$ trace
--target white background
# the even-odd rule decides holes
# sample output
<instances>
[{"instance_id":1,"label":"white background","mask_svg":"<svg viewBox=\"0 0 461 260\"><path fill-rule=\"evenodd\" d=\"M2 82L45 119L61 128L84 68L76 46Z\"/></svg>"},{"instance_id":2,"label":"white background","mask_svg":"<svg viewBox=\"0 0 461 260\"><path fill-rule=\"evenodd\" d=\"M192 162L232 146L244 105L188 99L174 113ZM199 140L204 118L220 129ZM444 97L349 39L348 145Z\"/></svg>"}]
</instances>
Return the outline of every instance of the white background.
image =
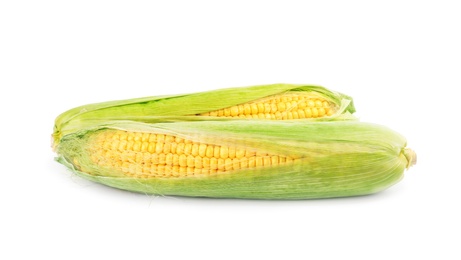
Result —
<instances>
[{"instance_id":1,"label":"white background","mask_svg":"<svg viewBox=\"0 0 461 260\"><path fill-rule=\"evenodd\" d=\"M460 160L459 94L461 65L461 8L453 1L138 1L0 1L1 166L0 195L0 259L421 259L461 259ZM318 84L353 96L360 120L386 125L407 137L409 146L418 152L418 164L409 170L401 182L382 193L364 197L299 201L269 201L202 199L148 196L121 191L88 182L75 176L53 160L50 141L54 118L69 108L89 103L154 95L187 93L229 87L281 83Z\"/></svg>"}]
</instances>

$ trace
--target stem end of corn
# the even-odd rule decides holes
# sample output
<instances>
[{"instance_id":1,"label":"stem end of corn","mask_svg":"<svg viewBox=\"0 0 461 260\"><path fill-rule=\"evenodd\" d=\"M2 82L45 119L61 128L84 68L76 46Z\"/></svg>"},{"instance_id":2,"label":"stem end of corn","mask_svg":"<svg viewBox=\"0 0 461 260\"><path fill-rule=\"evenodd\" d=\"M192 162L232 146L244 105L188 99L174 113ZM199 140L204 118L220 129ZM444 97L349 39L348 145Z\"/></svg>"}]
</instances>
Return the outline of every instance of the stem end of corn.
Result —
<instances>
[{"instance_id":1,"label":"stem end of corn","mask_svg":"<svg viewBox=\"0 0 461 260\"><path fill-rule=\"evenodd\" d=\"M403 151L403 153L406 158L408 162L406 169L407 167L407 169L416 164L417 160L417 157L416 152L409 148L404 148Z\"/></svg>"}]
</instances>

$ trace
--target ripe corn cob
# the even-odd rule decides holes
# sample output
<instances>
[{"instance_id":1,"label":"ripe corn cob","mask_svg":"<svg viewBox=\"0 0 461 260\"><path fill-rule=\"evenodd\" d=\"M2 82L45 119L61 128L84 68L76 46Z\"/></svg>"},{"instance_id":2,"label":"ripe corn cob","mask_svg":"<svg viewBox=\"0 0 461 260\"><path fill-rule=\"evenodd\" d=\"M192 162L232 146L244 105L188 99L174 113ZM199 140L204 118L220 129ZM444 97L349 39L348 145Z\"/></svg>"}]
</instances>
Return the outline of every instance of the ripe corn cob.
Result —
<instances>
[{"instance_id":1,"label":"ripe corn cob","mask_svg":"<svg viewBox=\"0 0 461 260\"><path fill-rule=\"evenodd\" d=\"M129 120L143 122L156 123L169 121L210 120L247 119L294 120L307 120L311 121L328 120L339 120L350 119L355 110L352 100L349 96L317 86L312 86L281 84L226 89L183 95L144 98L107 102L83 106L72 109L62 114L56 119L53 137L53 141L56 146L62 136L92 125L107 122L107 120Z\"/></svg>"},{"instance_id":2,"label":"ripe corn cob","mask_svg":"<svg viewBox=\"0 0 461 260\"><path fill-rule=\"evenodd\" d=\"M232 198L278 199L297 199L351 196L374 193L387 188L402 178L404 170L414 164L416 159L414 152L407 148L405 139L400 135L382 126L352 121L323 122L244 120L188 121L164 123L145 123L129 121L112 121L76 131L64 136L57 145L58 161L71 169L79 175L90 180L121 189L151 194Z\"/></svg>"}]
</instances>

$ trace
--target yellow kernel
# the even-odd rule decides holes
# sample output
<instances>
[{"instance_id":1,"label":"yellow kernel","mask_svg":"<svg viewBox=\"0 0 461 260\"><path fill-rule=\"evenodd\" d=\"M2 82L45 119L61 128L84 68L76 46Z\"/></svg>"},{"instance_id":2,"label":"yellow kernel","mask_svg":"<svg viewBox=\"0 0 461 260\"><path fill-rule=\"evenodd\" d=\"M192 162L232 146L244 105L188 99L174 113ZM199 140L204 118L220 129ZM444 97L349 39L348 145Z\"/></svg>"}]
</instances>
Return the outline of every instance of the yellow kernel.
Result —
<instances>
[{"instance_id":1,"label":"yellow kernel","mask_svg":"<svg viewBox=\"0 0 461 260\"><path fill-rule=\"evenodd\" d=\"M150 153L146 152L144 152L143 155L143 160L145 163L149 163L150 165L152 155Z\"/></svg>"},{"instance_id":2,"label":"yellow kernel","mask_svg":"<svg viewBox=\"0 0 461 260\"><path fill-rule=\"evenodd\" d=\"M164 175L165 171L165 166L163 165L158 165L156 169L157 174L160 175Z\"/></svg>"},{"instance_id":3,"label":"yellow kernel","mask_svg":"<svg viewBox=\"0 0 461 260\"><path fill-rule=\"evenodd\" d=\"M231 110L229 108L225 108L223 112L224 112L224 116L230 116L231 114Z\"/></svg>"},{"instance_id":4,"label":"yellow kernel","mask_svg":"<svg viewBox=\"0 0 461 260\"><path fill-rule=\"evenodd\" d=\"M179 168L181 168L177 165L173 165L175 166L172 166L172 175L175 176L179 176Z\"/></svg>"},{"instance_id":5,"label":"yellow kernel","mask_svg":"<svg viewBox=\"0 0 461 260\"><path fill-rule=\"evenodd\" d=\"M183 167L187 166L187 156L185 154L181 154L180 156L179 154L179 166Z\"/></svg>"},{"instance_id":6,"label":"yellow kernel","mask_svg":"<svg viewBox=\"0 0 461 260\"><path fill-rule=\"evenodd\" d=\"M143 154L141 153L135 153L135 162L140 163L143 161Z\"/></svg>"},{"instance_id":7,"label":"yellow kernel","mask_svg":"<svg viewBox=\"0 0 461 260\"><path fill-rule=\"evenodd\" d=\"M312 112L310 108L307 108L304 110L306 118L311 118L312 116Z\"/></svg>"},{"instance_id":8,"label":"yellow kernel","mask_svg":"<svg viewBox=\"0 0 461 260\"><path fill-rule=\"evenodd\" d=\"M270 166L271 164L271 157L269 156L264 156L263 159L263 165L266 166Z\"/></svg>"},{"instance_id":9,"label":"yellow kernel","mask_svg":"<svg viewBox=\"0 0 461 260\"><path fill-rule=\"evenodd\" d=\"M306 116L304 110L301 109L297 111L299 119L300 118L301 119L306 118Z\"/></svg>"},{"instance_id":10,"label":"yellow kernel","mask_svg":"<svg viewBox=\"0 0 461 260\"><path fill-rule=\"evenodd\" d=\"M143 152L149 151L148 150L149 143L145 141L143 142L142 142L140 151L141 150Z\"/></svg>"},{"instance_id":11,"label":"yellow kernel","mask_svg":"<svg viewBox=\"0 0 461 260\"><path fill-rule=\"evenodd\" d=\"M276 111L275 114L275 119L280 120L282 119L282 114L278 111Z\"/></svg>"},{"instance_id":12,"label":"yellow kernel","mask_svg":"<svg viewBox=\"0 0 461 260\"><path fill-rule=\"evenodd\" d=\"M167 143L171 143L175 141L175 137L170 135L166 135L165 138L164 142Z\"/></svg>"},{"instance_id":13,"label":"yellow kernel","mask_svg":"<svg viewBox=\"0 0 461 260\"><path fill-rule=\"evenodd\" d=\"M225 161L226 160L222 158L218 158L217 161L217 169L221 171L225 170L224 169Z\"/></svg>"},{"instance_id":14,"label":"yellow kernel","mask_svg":"<svg viewBox=\"0 0 461 260\"><path fill-rule=\"evenodd\" d=\"M245 150L241 149L236 149L235 152L235 158L243 158L245 155Z\"/></svg>"},{"instance_id":15,"label":"yellow kernel","mask_svg":"<svg viewBox=\"0 0 461 260\"><path fill-rule=\"evenodd\" d=\"M158 164L160 164L164 165L166 161L166 155L162 153L163 154L159 154L158 157Z\"/></svg>"},{"instance_id":16,"label":"yellow kernel","mask_svg":"<svg viewBox=\"0 0 461 260\"><path fill-rule=\"evenodd\" d=\"M243 169L248 168L248 158L244 157L243 156L240 160L239 158L240 164L240 168Z\"/></svg>"},{"instance_id":17,"label":"yellow kernel","mask_svg":"<svg viewBox=\"0 0 461 260\"><path fill-rule=\"evenodd\" d=\"M192 143L191 154L191 155L196 156L198 155L199 151L199 144L195 143L193 145Z\"/></svg>"},{"instance_id":18,"label":"yellow kernel","mask_svg":"<svg viewBox=\"0 0 461 260\"><path fill-rule=\"evenodd\" d=\"M118 150L121 151L127 150L126 149L127 145L127 141L125 140L121 140L119 144Z\"/></svg>"},{"instance_id":19,"label":"yellow kernel","mask_svg":"<svg viewBox=\"0 0 461 260\"><path fill-rule=\"evenodd\" d=\"M255 165L256 167L263 166L263 157L258 156L258 157L255 158Z\"/></svg>"},{"instance_id":20,"label":"yellow kernel","mask_svg":"<svg viewBox=\"0 0 461 260\"><path fill-rule=\"evenodd\" d=\"M211 158L210 159L210 169L217 169L217 158L215 157Z\"/></svg>"},{"instance_id":21,"label":"yellow kernel","mask_svg":"<svg viewBox=\"0 0 461 260\"><path fill-rule=\"evenodd\" d=\"M319 115L318 109L314 107L315 108L310 109L312 110L312 116L315 118L317 118Z\"/></svg>"},{"instance_id":22,"label":"yellow kernel","mask_svg":"<svg viewBox=\"0 0 461 260\"><path fill-rule=\"evenodd\" d=\"M228 157L232 159L236 157L236 151L235 147L232 147L232 146L228 148Z\"/></svg>"},{"instance_id":23,"label":"yellow kernel","mask_svg":"<svg viewBox=\"0 0 461 260\"><path fill-rule=\"evenodd\" d=\"M273 156L269 159L271 159L271 165L278 165L279 163L279 156Z\"/></svg>"},{"instance_id":24,"label":"yellow kernel","mask_svg":"<svg viewBox=\"0 0 461 260\"><path fill-rule=\"evenodd\" d=\"M185 144L186 143L181 142L180 144L179 142L176 148L176 153L179 154L184 154Z\"/></svg>"},{"instance_id":25,"label":"yellow kernel","mask_svg":"<svg viewBox=\"0 0 461 260\"><path fill-rule=\"evenodd\" d=\"M257 104L253 103L251 105L250 103L251 110L251 114L258 114L258 108Z\"/></svg>"},{"instance_id":26,"label":"yellow kernel","mask_svg":"<svg viewBox=\"0 0 461 260\"><path fill-rule=\"evenodd\" d=\"M165 140L165 135L161 134L158 134L157 137L157 142L162 142L162 144Z\"/></svg>"},{"instance_id":27,"label":"yellow kernel","mask_svg":"<svg viewBox=\"0 0 461 260\"><path fill-rule=\"evenodd\" d=\"M272 114L276 112L277 110L277 105L275 103L271 103L270 106L271 108L270 113L272 113Z\"/></svg>"},{"instance_id":28,"label":"yellow kernel","mask_svg":"<svg viewBox=\"0 0 461 260\"><path fill-rule=\"evenodd\" d=\"M230 115L233 116L237 116L239 113L239 108L236 106L232 106L230 109Z\"/></svg>"},{"instance_id":29,"label":"yellow kernel","mask_svg":"<svg viewBox=\"0 0 461 260\"><path fill-rule=\"evenodd\" d=\"M264 112L266 113L270 113L271 111L271 105L268 103L264 103Z\"/></svg>"},{"instance_id":30,"label":"yellow kernel","mask_svg":"<svg viewBox=\"0 0 461 260\"><path fill-rule=\"evenodd\" d=\"M172 161L172 165L176 165L175 166L179 165L179 155L177 154L173 154Z\"/></svg>"},{"instance_id":31,"label":"yellow kernel","mask_svg":"<svg viewBox=\"0 0 461 260\"><path fill-rule=\"evenodd\" d=\"M238 114L243 114L244 112L244 106L242 105L238 105Z\"/></svg>"},{"instance_id":32,"label":"yellow kernel","mask_svg":"<svg viewBox=\"0 0 461 260\"><path fill-rule=\"evenodd\" d=\"M318 115L321 117L325 115L326 113L324 108L322 107L318 109Z\"/></svg>"},{"instance_id":33,"label":"yellow kernel","mask_svg":"<svg viewBox=\"0 0 461 260\"><path fill-rule=\"evenodd\" d=\"M143 142L147 142L149 139L150 134L148 133L142 133L142 136L141 141Z\"/></svg>"},{"instance_id":34,"label":"yellow kernel","mask_svg":"<svg viewBox=\"0 0 461 260\"><path fill-rule=\"evenodd\" d=\"M136 172L136 166L134 164L130 164L128 168L128 172L131 174L135 174Z\"/></svg>"},{"instance_id":35,"label":"yellow kernel","mask_svg":"<svg viewBox=\"0 0 461 260\"><path fill-rule=\"evenodd\" d=\"M257 157L249 157L248 160L248 168L252 168L256 166L256 162L255 158Z\"/></svg>"},{"instance_id":36,"label":"yellow kernel","mask_svg":"<svg viewBox=\"0 0 461 260\"><path fill-rule=\"evenodd\" d=\"M173 143L170 143L170 152L173 153L177 153L177 145L179 145L175 142L171 142Z\"/></svg>"},{"instance_id":37,"label":"yellow kernel","mask_svg":"<svg viewBox=\"0 0 461 260\"><path fill-rule=\"evenodd\" d=\"M284 102L279 102L277 105L277 110L283 112L286 110L286 106Z\"/></svg>"},{"instance_id":38,"label":"yellow kernel","mask_svg":"<svg viewBox=\"0 0 461 260\"><path fill-rule=\"evenodd\" d=\"M205 144L200 144L198 147L198 155L202 157L205 157L206 155L207 145Z\"/></svg>"},{"instance_id":39,"label":"yellow kernel","mask_svg":"<svg viewBox=\"0 0 461 260\"><path fill-rule=\"evenodd\" d=\"M172 166L164 166L164 175L167 176L171 176L173 172L172 171Z\"/></svg>"},{"instance_id":40,"label":"yellow kernel","mask_svg":"<svg viewBox=\"0 0 461 260\"><path fill-rule=\"evenodd\" d=\"M163 152L163 148L164 144L162 142L158 142L156 143L155 152L157 153L161 153Z\"/></svg>"},{"instance_id":41,"label":"yellow kernel","mask_svg":"<svg viewBox=\"0 0 461 260\"><path fill-rule=\"evenodd\" d=\"M222 159L228 158L229 154L229 150L227 146L224 146L220 148L220 158L224 158Z\"/></svg>"},{"instance_id":42,"label":"yellow kernel","mask_svg":"<svg viewBox=\"0 0 461 260\"><path fill-rule=\"evenodd\" d=\"M251 114L251 106L248 104L244 104L244 115L247 115Z\"/></svg>"},{"instance_id":43,"label":"yellow kernel","mask_svg":"<svg viewBox=\"0 0 461 260\"><path fill-rule=\"evenodd\" d=\"M185 143L184 152L186 155L192 154L191 153L192 147L192 143Z\"/></svg>"},{"instance_id":44,"label":"yellow kernel","mask_svg":"<svg viewBox=\"0 0 461 260\"><path fill-rule=\"evenodd\" d=\"M141 141L142 139L142 133L137 132L135 133L134 134L134 141Z\"/></svg>"},{"instance_id":45,"label":"yellow kernel","mask_svg":"<svg viewBox=\"0 0 461 260\"><path fill-rule=\"evenodd\" d=\"M263 103L257 103L258 113L264 113L265 110L264 105Z\"/></svg>"},{"instance_id":46,"label":"yellow kernel","mask_svg":"<svg viewBox=\"0 0 461 260\"><path fill-rule=\"evenodd\" d=\"M202 167L205 168L210 168L210 158L207 157L203 157L202 160Z\"/></svg>"},{"instance_id":47,"label":"yellow kernel","mask_svg":"<svg viewBox=\"0 0 461 260\"><path fill-rule=\"evenodd\" d=\"M171 151L171 143L166 142L165 144L164 142L163 153L170 153Z\"/></svg>"},{"instance_id":48,"label":"yellow kernel","mask_svg":"<svg viewBox=\"0 0 461 260\"><path fill-rule=\"evenodd\" d=\"M128 140L126 149L128 150L132 150L133 148L134 142L133 141L129 141Z\"/></svg>"},{"instance_id":49,"label":"yellow kernel","mask_svg":"<svg viewBox=\"0 0 461 260\"><path fill-rule=\"evenodd\" d=\"M151 163L154 164L158 164L159 162L159 158L158 154L154 154L156 153L152 154L151 159Z\"/></svg>"},{"instance_id":50,"label":"yellow kernel","mask_svg":"<svg viewBox=\"0 0 461 260\"><path fill-rule=\"evenodd\" d=\"M120 141L118 140L113 140L111 144L111 148L112 150L116 150L119 145Z\"/></svg>"},{"instance_id":51,"label":"yellow kernel","mask_svg":"<svg viewBox=\"0 0 461 260\"><path fill-rule=\"evenodd\" d=\"M214 154L213 147L214 146L210 145L206 147L206 152L205 156L210 158L213 157Z\"/></svg>"},{"instance_id":52,"label":"yellow kernel","mask_svg":"<svg viewBox=\"0 0 461 260\"><path fill-rule=\"evenodd\" d=\"M168 165L173 165L173 154L171 153L167 153L169 154L166 154L165 160L165 164Z\"/></svg>"},{"instance_id":53,"label":"yellow kernel","mask_svg":"<svg viewBox=\"0 0 461 260\"><path fill-rule=\"evenodd\" d=\"M220 148L219 146L215 146L213 152L214 150L213 157L218 158L220 157Z\"/></svg>"},{"instance_id":54,"label":"yellow kernel","mask_svg":"<svg viewBox=\"0 0 461 260\"><path fill-rule=\"evenodd\" d=\"M181 175L185 175L187 172L187 167L183 166L179 167L179 169L178 174Z\"/></svg>"},{"instance_id":55,"label":"yellow kernel","mask_svg":"<svg viewBox=\"0 0 461 260\"><path fill-rule=\"evenodd\" d=\"M190 167L194 167L195 163L195 157L191 155L188 155L187 158L187 166Z\"/></svg>"},{"instance_id":56,"label":"yellow kernel","mask_svg":"<svg viewBox=\"0 0 461 260\"><path fill-rule=\"evenodd\" d=\"M233 170L237 170L240 169L240 160L236 158L232 159L232 168Z\"/></svg>"},{"instance_id":57,"label":"yellow kernel","mask_svg":"<svg viewBox=\"0 0 461 260\"><path fill-rule=\"evenodd\" d=\"M197 156L194 159L194 167L198 168L202 168L203 167L202 158L203 157Z\"/></svg>"},{"instance_id":58,"label":"yellow kernel","mask_svg":"<svg viewBox=\"0 0 461 260\"><path fill-rule=\"evenodd\" d=\"M187 175L188 176L193 176L195 172L195 168L193 167L187 167L187 173L186 171Z\"/></svg>"},{"instance_id":59,"label":"yellow kernel","mask_svg":"<svg viewBox=\"0 0 461 260\"><path fill-rule=\"evenodd\" d=\"M232 159L228 158L226 158L224 163L224 167L226 171L228 171L232 170L233 163Z\"/></svg>"},{"instance_id":60,"label":"yellow kernel","mask_svg":"<svg viewBox=\"0 0 461 260\"><path fill-rule=\"evenodd\" d=\"M317 107L322 107L323 105L322 101L318 100L317 101L316 99L315 104Z\"/></svg>"},{"instance_id":61,"label":"yellow kernel","mask_svg":"<svg viewBox=\"0 0 461 260\"><path fill-rule=\"evenodd\" d=\"M307 103L308 107L312 107L311 108L315 106L315 104L313 100L309 100Z\"/></svg>"}]
</instances>

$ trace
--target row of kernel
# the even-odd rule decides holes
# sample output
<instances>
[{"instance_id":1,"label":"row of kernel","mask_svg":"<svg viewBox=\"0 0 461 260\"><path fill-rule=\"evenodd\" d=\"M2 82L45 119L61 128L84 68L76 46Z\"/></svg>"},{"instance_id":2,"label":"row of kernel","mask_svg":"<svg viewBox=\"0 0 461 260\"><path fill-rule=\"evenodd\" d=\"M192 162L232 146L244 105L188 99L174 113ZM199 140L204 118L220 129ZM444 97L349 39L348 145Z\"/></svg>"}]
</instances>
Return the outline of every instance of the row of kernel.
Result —
<instances>
[{"instance_id":1,"label":"row of kernel","mask_svg":"<svg viewBox=\"0 0 461 260\"><path fill-rule=\"evenodd\" d=\"M204 116L230 117L236 117L242 115L267 114L279 112L283 112L295 109L315 108L320 109L330 109L331 105L326 101L316 100L300 101L299 103L298 101L281 102L277 103L253 103L233 106L231 107L205 113L201 114Z\"/></svg>"},{"instance_id":2,"label":"row of kernel","mask_svg":"<svg viewBox=\"0 0 461 260\"><path fill-rule=\"evenodd\" d=\"M149 165L131 164L126 162L122 164L121 168L123 172L134 175L159 176L171 175L176 176L222 173L234 170L237 170L255 167L259 167L274 166L280 163L285 163L285 164L293 162L293 160L289 158L283 158L283 159L271 157L258 157L254 158L250 158L246 160L240 160L234 159L235 160L225 159L227 160L218 159L215 164L211 163L210 167L198 168L193 166L171 165ZM275 159L278 162L274 162Z\"/></svg>"}]
</instances>

